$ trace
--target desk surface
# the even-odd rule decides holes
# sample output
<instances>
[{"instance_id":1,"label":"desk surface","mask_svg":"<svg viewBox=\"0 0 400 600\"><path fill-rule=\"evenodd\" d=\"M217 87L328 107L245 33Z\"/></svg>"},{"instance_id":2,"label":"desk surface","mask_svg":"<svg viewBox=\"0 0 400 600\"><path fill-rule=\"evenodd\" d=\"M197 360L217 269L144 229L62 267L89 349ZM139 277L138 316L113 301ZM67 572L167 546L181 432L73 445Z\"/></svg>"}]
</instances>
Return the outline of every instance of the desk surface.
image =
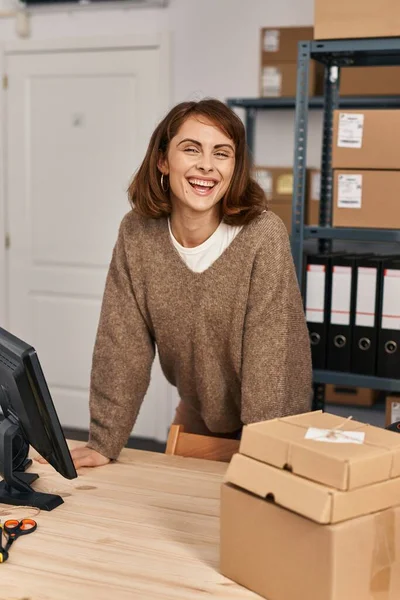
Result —
<instances>
[{"instance_id":1,"label":"desk surface","mask_svg":"<svg viewBox=\"0 0 400 600\"><path fill-rule=\"evenodd\" d=\"M39 524L35 533L16 540L10 551L9 561L0 565L0 600L170 600L188 600L209 597L225 600L255 599L260 597L219 575L219 497L221 480L227 466L220 463L125 449L121 454L119 462L95 469L84 468L79 470L79 477L71 481L64 479L49 466L36 463L29 469L41 475L34 489L62 495L65 503L51 512L42 511L35 516L36 510L0 505L0 518L2 522L11 517L33 516ZM80 442L70 442L72 448Z\"/></svg>"}]
</instances>

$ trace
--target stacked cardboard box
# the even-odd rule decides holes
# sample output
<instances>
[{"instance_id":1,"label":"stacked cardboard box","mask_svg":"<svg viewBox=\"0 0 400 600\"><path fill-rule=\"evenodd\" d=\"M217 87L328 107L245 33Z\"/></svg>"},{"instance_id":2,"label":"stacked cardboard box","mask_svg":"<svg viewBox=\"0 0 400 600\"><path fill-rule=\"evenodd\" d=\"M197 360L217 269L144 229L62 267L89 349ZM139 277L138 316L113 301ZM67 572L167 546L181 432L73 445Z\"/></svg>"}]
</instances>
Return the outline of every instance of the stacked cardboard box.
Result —
<instances>
[{"instance_id":1,"label":"stacked cardboard box","mask_svg":"<svg viewBox=\"0 0 400 600\"><path fill-rule=\"evenodd\" d=\"M260 82L260 97L292 97L296 96L298 41L313 40L313 27L284 27L282 28L262 28L261 33ZM321 65L312 61L310 66L309 85L309 94L314 95L322 92L323 69Z\"/></svg>"},{"instance_id":2,"label":"stacked cardboard box","mask_svg":"<svg viewBox=\"0 0 400 600\"><path fill-rule=\"evenodd\" d=\"M326 385L325 390L325 402L328 404L349 405L354 406L372 406L377 401L379 394L377 391L366 388L359 388L343 386Z\"/></svg>"},{"instance_id":3,"label":"stacked cardboard box","mask_svg":"<svg viewBox=\"0 0 400 600\"><path fill-rule=\"evenodd\" d=\"M315 0L315 39L319 40L326 39L361 38L400 36L400 2L395 0L336 0L330 3L326 0ZM354 67L341 69L340 94L344 96L349 95L395 95L400 94L400 66L387 66L385 67Z\"/></svg>"},{"instance_id":4,"label":"stacked cardboard box","mask_svg":"<svg viewBox=\"0 0 400 600\"><path fill-rule=\"evenodd\" d=\"M400 95L400 67L395 66L383 67L358 67L342 68L340 78L340 96L359 95L366 95L370 96L379 95Z\"/></svg>"},{"instance_id":5,"label":"stacked cardboard box","mask_svg":"<svg viewBox=\"0 0 400 600\"><path fill-rule=\"evenodd\" d=\"M221 492L221 545L220 568L223 575L271 600L397 600L399 596L400 572L400 438L398 434L321 412L315 412L253 424L244 428L239 453L234 456L227 471Z\"/></svg>"},{"instance_id":6,"label":"stacked cardboard box","mask_svg":"<svg viewBox=\"0 0 400 600\"><path fill-rule=\"evenodd\" d=\"M334 188L333 225L345 227L363 227L396 229L400 227L400 204L398 200L400 192L400 110L373 110L343 111L337 110L334 115L334 132L332 156L332 164L334 171Z\"/></svg>"},{"instance_id":7,"label":"stacked cardboard box","mask_svg":"<svg viewBox=\"0 0 400 600\"><path fill-rule=\"evenodd\" d=\"M269 205L270 210L276 213L282 220L286 226L289 234L291 233L292 217L293 181L293 167L279 167L255 166L253 170L256 179L263 189L266 195ZM319 221L320 176L320 171L317 169L307 169L305 225L317 225Z\"/></svg>"},{"instance_id":8,"label":"stacked cardboard box","mask_svg":"<svg viewBox=\"0 0 400 600\"><path fill-rule=\"evenodd\" d=\"M400 422L400 394L393 394L386 397L386 420L385 425L388 426L396 422Z\"/></svg>"},{"instance_id":9,"label":"stacked cardboard box","mask_svg":"<svg viewBox=\"0 0 400 600\"><path fill-rule=\"evenodd\" d=\"M337 0L330 2L326 0L315 0L315 39L319 40L330 39L342 39L387 37L400 36L400 0Z\"/></svg>"}]
</instances>

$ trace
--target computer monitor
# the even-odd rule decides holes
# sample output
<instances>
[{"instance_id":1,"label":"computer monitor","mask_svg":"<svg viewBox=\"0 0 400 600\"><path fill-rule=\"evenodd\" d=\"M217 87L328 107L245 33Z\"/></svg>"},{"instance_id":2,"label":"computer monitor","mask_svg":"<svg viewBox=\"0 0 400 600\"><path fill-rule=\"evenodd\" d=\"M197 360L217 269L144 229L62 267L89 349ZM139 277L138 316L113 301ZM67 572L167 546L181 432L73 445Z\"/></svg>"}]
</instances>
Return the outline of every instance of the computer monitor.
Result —
<instances>
[{"instance_id":1,"label":"computer monitor","mask_svg":"<svg viewBox=\"0 0 400 600\"><path fill-rule=\"evenodd\" d=\"M0 475L4 478L0 485L0 503L16 505L34 506L44 510L52 510L64 502L59 495L37 492L30 486L39 476L25 470L33 464L28 457L30 444L42 456L64 477L70 479L76 478L77 474L35 349L0 327L0 404L4 418L0 424Z\"/></svg>"}]
</instances>

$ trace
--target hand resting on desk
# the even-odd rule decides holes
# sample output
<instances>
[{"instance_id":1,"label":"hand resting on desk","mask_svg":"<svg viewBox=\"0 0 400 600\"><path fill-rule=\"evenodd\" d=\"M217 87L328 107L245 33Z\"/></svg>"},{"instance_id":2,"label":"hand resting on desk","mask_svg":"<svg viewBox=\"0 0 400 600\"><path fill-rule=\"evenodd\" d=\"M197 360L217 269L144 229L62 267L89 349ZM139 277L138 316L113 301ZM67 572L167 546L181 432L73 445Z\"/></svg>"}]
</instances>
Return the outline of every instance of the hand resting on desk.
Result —
<instances>
[{"instance_id":1,"label":"hand resting on desk","mask_svg":"<svg viewBox=\"0 0 400 600\"><path fill-rule=\"evenodd\" d=\"M110 459L104 456L93 449L85 446L83 447L79 447L71 449L71 456L73 460L75 468L76 469L83 467L97 467L105 465L109 463ZM36 460L40 463L44 464L48 462L42 457L38 457Z\"/></svg>"}]
</instances>

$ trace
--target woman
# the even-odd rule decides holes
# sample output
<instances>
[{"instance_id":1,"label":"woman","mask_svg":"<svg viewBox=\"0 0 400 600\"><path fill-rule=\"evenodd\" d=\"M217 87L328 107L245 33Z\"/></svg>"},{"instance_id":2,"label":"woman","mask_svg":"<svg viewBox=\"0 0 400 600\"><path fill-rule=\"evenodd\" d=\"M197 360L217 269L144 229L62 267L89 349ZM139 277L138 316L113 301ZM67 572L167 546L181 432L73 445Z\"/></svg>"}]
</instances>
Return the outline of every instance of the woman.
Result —
<instances>
[{"instance_id":1,"label":"woman","mask_svg":"<svg viewBox=\"0 0 400 600\"><path fill-rule=\"evenodd\" d=\"M169 382L177 387L181 400L175 419L191 432L235 437L244 424L310 410L311 386L311 364L308 332L285 227L278 217L267 210L263 191L251 177L242 122L225 104L213 99L179 104L174 107L154 131L144 160L128 191L133 208L122 220L107 279L93 358L90 401L91 423L87 447L72 450L75 466L99 466L117 458L130 435L149 384L151 368L157 346L163 371Z\"/></svg>"}]
</instances>

